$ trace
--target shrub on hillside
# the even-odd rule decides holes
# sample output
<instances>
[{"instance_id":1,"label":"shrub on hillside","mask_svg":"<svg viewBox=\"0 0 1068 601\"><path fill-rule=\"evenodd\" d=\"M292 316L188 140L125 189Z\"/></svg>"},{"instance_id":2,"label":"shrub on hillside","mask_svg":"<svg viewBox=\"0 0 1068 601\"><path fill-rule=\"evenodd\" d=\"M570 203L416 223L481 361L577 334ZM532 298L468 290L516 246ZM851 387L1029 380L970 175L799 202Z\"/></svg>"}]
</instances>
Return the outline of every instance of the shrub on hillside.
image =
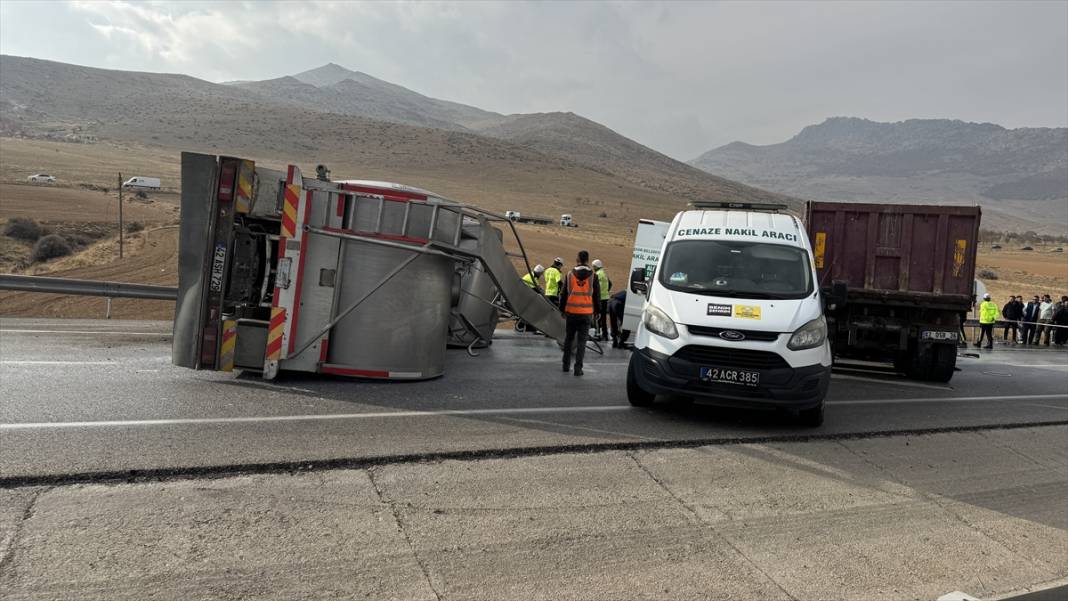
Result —
<instances>
[{"instance_id":1,"label":"shrub on hillside","mask_svg":"<svg viewBox=\"0 0 1068 601\"><path fill-rule=\"evenodd\" d=\"M50 234L39 239L34 245L31 251L31 260L35 262L40 262L55 258L66 256L71 254L72 248L66 239L61 236L54 234Z\"/></svg>"},{"instance_id":2,"label":"shrub on hillside","mask_svg":"<svg viewBox=\"0 0 1068 601\"><path fill-rule=\"evenodd\" d=\"M994 271L990 269L981 269L977 274L978 279L993 280L998 280L998 274Z\"/></svg>"},{"instance_id":3,"label":"shrub on hillside","mask_svg":"<svg viewBox=\"0 0 1068 601\"><path fill-rule=\"evenodd\" d=\"M41 237L44 232L43 228L36 222L32 219L20 217L14 217L9 220L4 227L3 234L6 236L30 242L36 241Z\"/></svg>"},{"instance_id":4,"label":"shrub on hillside","mask_svg":"<svg viewBox=\"0 0 1068 601\"><path fill-rule=\"evenodd\" d=\"M144 230L144 224L140 222L129 222L125 227L127 233L130 234L136 233Z\"/></svg>"}]
</instances>

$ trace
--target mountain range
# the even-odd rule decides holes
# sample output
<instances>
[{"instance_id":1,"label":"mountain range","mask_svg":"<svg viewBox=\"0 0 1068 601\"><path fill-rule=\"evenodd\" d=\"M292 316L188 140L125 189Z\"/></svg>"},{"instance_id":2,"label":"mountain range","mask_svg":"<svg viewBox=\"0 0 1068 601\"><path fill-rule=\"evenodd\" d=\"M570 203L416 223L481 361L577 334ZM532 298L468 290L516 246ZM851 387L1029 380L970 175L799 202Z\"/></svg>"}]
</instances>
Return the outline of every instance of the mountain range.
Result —
<instances>
[{"instance_id":1,"label":"mountain range","mask_svg":"<svg viewBox=\"0 0 1068 601\"><path fill-rule=\"evenodd\" d=\"M28 137L78 135L104 140L123 140L173 148L213 150L286 160L308 156L308 160L357 165L363 173L402 174L411 182L413 174L440 179L445 170L449 179L528 195L558 197L553 209L582 211L581 204L591 208L641 196L660 209L659 215L669 214L690 200L712 198L738 201L777 202L799 206L799 200L726 180L656 152L601 125L572 113L504 115L457 103L431 98L397 85L333 64L278 79L217 84L184 75L117 71L5 55L0 57L0 135ZM597 195L582 194L592 181L599 184ZM546 189L568 190L546 195Z\"/></svg>"},{"instance_id":2,"label":"mountain range","mask_svg":"<svg viewBox=\"0 0 1068 601\"><path fill-rule=\"evenodd\" d=\"M275 79L215 84L185 75L108 70L7 55L0 56L0 136L131 142L162 148L237 154L276 161L328 162L339 176L395 179L474 199L490 207L573 213L588 222L592 219L666 218L691 199L784 203L799 209L802 197L822 200L982 205L985 228L1062 233L1068 226L1068 129L1021 128L946 120L913 120L889 124L840 116L808 127L786 142L764 146L736 142L711 150L687 164L668 157L583 116L568 112L507 115L427 96L401 86L333 64Z\"/></svg>"},{"instance_id":3,"label":"mountain range","mask_svg":"<svg viewBox=\"0 0 1068 601\"><path fill-rule=\"evenodd\" d=\"M790 195L823 200L952 204L978 204L984 208L984 224L1000 224L1007 229L1032 229L1062 234L1068 225L1068 128L1029 128L1009 129L993 124L940 119L914 119L889 124L851 117L835 117L805 128L794 137L782 143L762 146L736 142L709 151L689 163L699 168L752 185Z\"/></svg>"}]
</instances>

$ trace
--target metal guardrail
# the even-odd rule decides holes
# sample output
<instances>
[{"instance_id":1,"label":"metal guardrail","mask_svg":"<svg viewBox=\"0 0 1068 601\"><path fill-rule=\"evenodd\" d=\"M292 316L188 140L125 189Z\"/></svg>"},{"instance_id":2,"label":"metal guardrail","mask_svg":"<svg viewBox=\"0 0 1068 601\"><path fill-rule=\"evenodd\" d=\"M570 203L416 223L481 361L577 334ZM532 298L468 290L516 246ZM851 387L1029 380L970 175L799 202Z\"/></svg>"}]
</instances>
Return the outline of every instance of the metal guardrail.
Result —
<instances>
[{"instance_id":1,"label":"metal guardrail","mask_svg":"<svg viewBox=\"0 0 1068 601\"><path fill-rule=\"evenodd\" d=\"M36 276L0 274L0 290L6 290L75 295L103 296L109 298L131 298L174 301L177 297L177 288L163 286L142 284Z\"/></svg>"}]
</instances>

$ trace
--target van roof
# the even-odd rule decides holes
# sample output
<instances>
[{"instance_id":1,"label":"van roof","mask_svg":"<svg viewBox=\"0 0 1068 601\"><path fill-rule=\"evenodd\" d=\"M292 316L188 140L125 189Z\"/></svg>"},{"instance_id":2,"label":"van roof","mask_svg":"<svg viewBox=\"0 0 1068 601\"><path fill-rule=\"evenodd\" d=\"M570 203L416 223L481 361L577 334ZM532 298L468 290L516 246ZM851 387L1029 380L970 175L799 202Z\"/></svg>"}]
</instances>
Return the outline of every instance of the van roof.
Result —
<instances>
[{"instance_id":1,"label":"van roof","mask_svg":"<svg viewBox=\"0 0 1068 601\"><path fill-rule=\"evenodd\" d=\"M773 243L807 248L807 238L798 218L790 214L756 211L730 210L687 210L679 213L674 220L672 229L669 234L672 240L685 239L725 239Z\"/></svg>"}]
</instances>

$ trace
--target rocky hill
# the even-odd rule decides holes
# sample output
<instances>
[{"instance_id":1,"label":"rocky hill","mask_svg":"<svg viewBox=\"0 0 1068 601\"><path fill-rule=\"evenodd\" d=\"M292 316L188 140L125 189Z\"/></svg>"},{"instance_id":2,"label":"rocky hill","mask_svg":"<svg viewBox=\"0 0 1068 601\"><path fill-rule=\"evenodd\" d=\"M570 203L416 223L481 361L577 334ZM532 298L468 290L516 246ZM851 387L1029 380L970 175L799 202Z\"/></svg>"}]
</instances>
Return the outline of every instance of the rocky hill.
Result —
<instances>
[{"instance_id":1,"label":"rocky hill","mask_svg":"<svg viewBox=\"0 0 1068 601\"><path fill-rule=\"evenodd\" d=\"M994 124L930 119L882 123L857 118L837 117L806 128L784 143L760 146L737 142L711 150L690 162L698 168L753 185L796 196L833 200L967 204L979 204L985 209L984 224L991 227L1063 232L1068 223L1068 128L1031 128L1009 129Z\"/></svg>"},{"instance_id":2,"label":"rocky hill","mask_svg":"<svg viewBox=\"0 0 1068 601\"><path fill-rule=\"evenodd\" d=\"M168 147L204 149L276 157L317 154L324 158L343 152L344 161L399 172L449 168L454 179L505 178L514 189L516 179L509 170L522 169L534 194L563 169L572 174L597 174L597 179L614 180L624 202L628 189L636 188L664 197L665 209L675 208L694 198L793 203L797 200L713 176L662 155L587 119L568 113L505 116L461 104L430 98L396 85L332 64L292 76L265 81L216 84L181 75L113 71L4 55L0 59L0 134L28 137L61 137L75 132L96 139L127 140ZM565 189L583 189L581 182L563 182ZM575 209L561 200L561 210Z\"/></svg>"}]
</instances>

